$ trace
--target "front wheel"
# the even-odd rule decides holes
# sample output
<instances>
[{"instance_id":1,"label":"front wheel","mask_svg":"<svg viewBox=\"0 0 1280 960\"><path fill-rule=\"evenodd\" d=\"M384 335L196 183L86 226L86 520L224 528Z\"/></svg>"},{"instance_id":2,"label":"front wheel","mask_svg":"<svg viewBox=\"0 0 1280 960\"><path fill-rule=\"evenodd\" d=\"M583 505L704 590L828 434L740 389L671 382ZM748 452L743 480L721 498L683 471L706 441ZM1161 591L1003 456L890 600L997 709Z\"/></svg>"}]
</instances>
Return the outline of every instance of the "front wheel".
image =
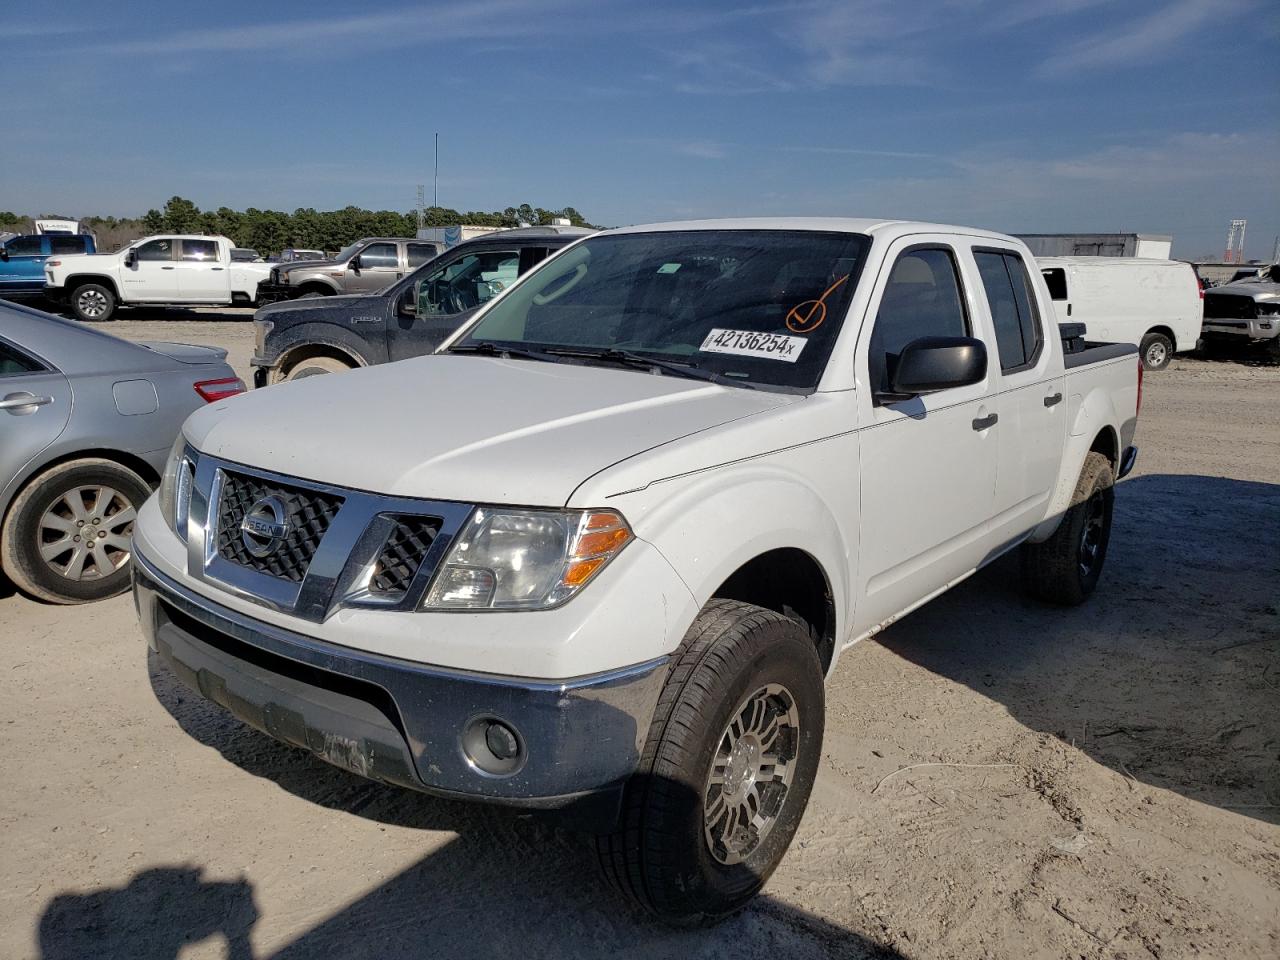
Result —
<instances>
[{"instance_id":1,"label":"front wheel","mask_svg":"<svg viewBox=\"0 0 1280 960\"><path fill-rule=\"evenodd\" d=\"M1165 370L1173 359L1174 351L1174 346L1169 337L1159 333L1149 333L1141 339L1140 352L1144 368L1153 371Z\"/></svg>"},{"instance_id":2,"label":"front wheel","mask_svg":"<svg viewBox=\"0 0 1280 960\"><path fill-rule=\"evenodd\" d=\"M332 357L321 356L299 360L287 369L280 382L287 382L313 376L346 371L352 369L351 365Z\"/></svg>"},{"instance_id":3,"label":"front wheel","mask_svg":"<svg viewBox=\"0 0 1280 960\"><path fill-rule=\"evenodd\" d=\"M43 600L58 603L77 603L103 599L125 591L130 581L131 537L137 512L150 494L150 488L138 474L115 462L93 458L58 464L35 478L16 496L0 533L0 555L5 573L19 588Z\"/></svg>"},{"instance_id":4,"label":"front wheel","mask_svg":"<svg viewBox=\"0 0 1280 960\"><path fill-rule=\"evenodd\" d=\"M667 921L684 925L714 922L741 909L754 897L781 861L805 811L819 761L824 729L823 673L812 638L799 623L773 611L737 601L713 600L703 609L678 650L657 707L637 772L627 787L618 830L595 841L604 873L628 898Z\"/></svg>"},{"instance_id":5,"label":"front wheel","mask_svg":"<svg viewBox=\"0 0 1280 960\"><path fill-rule=\"evenodd\" d=\"M75 288L71 298L71 305L76 316L79 320L87 322L104 322L112 319L116 309L116 298L113 291L104 285L95 283L88 283Z\"/></svg>"},{"instance_id":6,"label":"front wheel","mask_svg":"<svg viewBox=\"0 0 1280 960\"><path fill-rule=\"evenodd\" d=\"M1096 588L1106 556L1112 522L1114 498L1114 476L1111 462L1100 453L1090 452L1086 457L1069 507L1053 535L1042 543L1024 545L1021 549L1023 586L1026 592L1042 600L1065 605L1077 605L1084 602Z\"/></svg>"}]
</instances>

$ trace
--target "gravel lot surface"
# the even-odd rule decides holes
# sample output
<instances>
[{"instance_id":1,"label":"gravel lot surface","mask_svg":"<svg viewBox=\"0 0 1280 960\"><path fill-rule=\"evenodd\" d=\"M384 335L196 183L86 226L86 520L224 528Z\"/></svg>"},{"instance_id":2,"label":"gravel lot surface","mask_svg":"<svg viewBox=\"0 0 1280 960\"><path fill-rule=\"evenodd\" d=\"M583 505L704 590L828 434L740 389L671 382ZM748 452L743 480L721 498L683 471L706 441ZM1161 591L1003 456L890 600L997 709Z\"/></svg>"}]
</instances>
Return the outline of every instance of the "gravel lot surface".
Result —
<instances>
[{"instance_id":1,"label":"gravel lot surface","mask_svg":"<svg viewBox=\"0 0 1280 960\"><path fill-rule=\"evenodd\" d=\"M183 689L161 668L148 664L129 597L71 609L38 604L0 583L0 761L11 773L0 781L0 956L7 958L558 957L1276 958L1280 941L1280 367L1180 359L1168 372L1148 376L1137 471L1118 490L1115 530L1103 583L1090 605L1065 612L1021 599L1014 564L1004 560L843 657L830 688L825 754L810 808L792 850L756 904L713 931L670 931L634 913L604 889L585 850L571 837L530 820L372 785L259 735ZM162 322L128 318L109 327L125 337L224 344L242 376L253 344L248 310Z\"/></svg>"}]
</instances>

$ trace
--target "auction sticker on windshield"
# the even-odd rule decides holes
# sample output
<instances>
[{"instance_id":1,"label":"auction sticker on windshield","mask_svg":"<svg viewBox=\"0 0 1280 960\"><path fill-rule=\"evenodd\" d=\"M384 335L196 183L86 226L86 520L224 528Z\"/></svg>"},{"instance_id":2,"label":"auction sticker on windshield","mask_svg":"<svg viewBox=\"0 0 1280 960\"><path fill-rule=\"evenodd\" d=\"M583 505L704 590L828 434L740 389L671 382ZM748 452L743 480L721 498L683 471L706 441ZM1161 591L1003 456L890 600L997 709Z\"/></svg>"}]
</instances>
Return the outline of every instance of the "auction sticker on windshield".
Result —
<instances>
[{"instance_id":1,"label":"auction sticker on windshield","mask_svg":"<svg viewBox=\"0 0 1280 960\"><path fill-rule=\"evenodd\" d=\"M796 362L808 340L803 337L718 328L711 330L699 349L704 352L731 354L780 360L786 362Z\"/></svg>"}]
</instances>

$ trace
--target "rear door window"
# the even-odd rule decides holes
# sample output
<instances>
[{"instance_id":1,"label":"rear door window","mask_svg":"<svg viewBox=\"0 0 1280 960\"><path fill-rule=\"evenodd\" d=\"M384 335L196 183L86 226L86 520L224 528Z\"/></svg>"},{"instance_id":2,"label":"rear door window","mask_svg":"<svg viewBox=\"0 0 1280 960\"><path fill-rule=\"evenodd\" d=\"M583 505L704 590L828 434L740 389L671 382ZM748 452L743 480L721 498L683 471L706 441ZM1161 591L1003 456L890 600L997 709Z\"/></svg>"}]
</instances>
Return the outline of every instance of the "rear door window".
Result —
<instances>
[{"instance_id":1,"label":"rear door window","mask_svg":"<svg viewBox=\"0 0 1280 960\"><path fill-rule=\"evenodd\" d=\"M182 261L187 262L214 262L219 259L217 241L200 239L184 239L182 243Z\"/></svg>"},{"instance_id":2,"label":"rear door window","mask_svg":"<svg viewBox=\"0 0 1280 960\"><path fill-rule=\"evenodd\" d=\"M77 235L71 236L53 236L49 237L50 247L50 252L52 256L83 254L86 249L86 237Z\"/></svg>"},{"instance_id":3,"label":"rear door window","mask_svg":"<svg viewBox=\"0 0 1280 960\"><path fill-rule=\"evenodd\" d=\"M876 392L889 392L893 369L903 348L916 339L933 336L956 337L970 336L970 328L953 253L948 247L911 249L901 254L892 269L882 297L870 340L868 361L871 386Z\"/></svg>"},{"instance_id":4,"label":"rear door window","mask_svg":"<svg viewBox=\"0 0 1280 960\"><path fill-rule=\"evenodd\" d=\"M1039 317L1029 279L1022 259L1011 251L975 250L974 255L980 274L996 333L997 346L1002 372L1008 373L1031 366L1037 360L1042 339Z\"/></svg>"},{"instance_id":5,"label":"rear door window","mask_svg":"<svg viewBox=\"0 0 1280 960\"><path fill-rule=\"evenodd\" d=\"M432 259L437 255L435 244L410 243L406 245L408 267L413 268L421 265Z\"/></svg>"},{"instance_id":6,"label":"rear door window","mask_svg":"<svg viewBox=\"0 0 1280 960\"><path fill-rule=\"evenodd\" d=\"M38 371L43 369L38 363L13 349L6 344L0 342L0 377L14 376L20 374Z\"/></svg>"},{"instance_id":7,"label":"rear door window","mask_svg":"<svg viewBox=\"0 0 1280 960\"><path fill-rule=\"evenodd\" d=\"M1065 270L1060 268L1043 268L1041 272L1047 284L1051 299L1055 301L1064 301L1068 299L1067 284Z\"/></svg>"}]
</instances>

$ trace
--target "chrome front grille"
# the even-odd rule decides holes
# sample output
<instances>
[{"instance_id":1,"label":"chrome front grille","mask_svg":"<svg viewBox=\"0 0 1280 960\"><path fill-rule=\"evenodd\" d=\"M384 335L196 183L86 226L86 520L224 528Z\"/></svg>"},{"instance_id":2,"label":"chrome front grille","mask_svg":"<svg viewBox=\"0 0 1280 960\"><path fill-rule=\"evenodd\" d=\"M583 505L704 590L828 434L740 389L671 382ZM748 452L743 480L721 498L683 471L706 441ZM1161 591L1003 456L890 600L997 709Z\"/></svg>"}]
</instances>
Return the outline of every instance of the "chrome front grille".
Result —
<instances>
[{"instance_id":1,"label":"chrome front grille","mask_svg":"<svg viewBox=\"0 0 1280 960\"><path fill-rule=\"evenodd\" d=\"M441 519L437 517L404 516L396 518L396 524L381 550L372 572L368 589L372 595L390 598L405 595L440 530Z\"/></svg>"},{"instance_id":2,"label":"chrome front grille","mask_svg":"<svg viewBox=\"0 0 1280 960\"><path fill-rule=\"evenodd\" d=\"M342 498L315 491L273 483L248 475L227 471L224 475L219 506L216 538L217 552L227 560L255 570L297 583L301 583L321 541L342 504ZM285 505L289 533L275 549L265 556L254 556L244 542L241 529L245 516L261 501L273 496Z\"/></svg>"},{"instance_id":3,"label":"chrome front grille","mask_svg":"<svg viewBox=\"0 0 1280 960\"><path fill-rule=\"evenodd\" d=\"M187 573L251 602L319 623L340 607L416 610L442 557L474 508L469 504L388 496L302 480L197 454L188 528Z\"/></svg>"},{"instance_id":4,"label":"chrome front grille","mask_svg":"<svg viewBox=\"0 0 1280 960\"><path fill-rule=\"evenodd\" d=\"M1210 294L1204 297L1204 319L1252 319L1256 317L1256 305L1253 299L1244 295Z\"/></svg>"}]
</instances>

